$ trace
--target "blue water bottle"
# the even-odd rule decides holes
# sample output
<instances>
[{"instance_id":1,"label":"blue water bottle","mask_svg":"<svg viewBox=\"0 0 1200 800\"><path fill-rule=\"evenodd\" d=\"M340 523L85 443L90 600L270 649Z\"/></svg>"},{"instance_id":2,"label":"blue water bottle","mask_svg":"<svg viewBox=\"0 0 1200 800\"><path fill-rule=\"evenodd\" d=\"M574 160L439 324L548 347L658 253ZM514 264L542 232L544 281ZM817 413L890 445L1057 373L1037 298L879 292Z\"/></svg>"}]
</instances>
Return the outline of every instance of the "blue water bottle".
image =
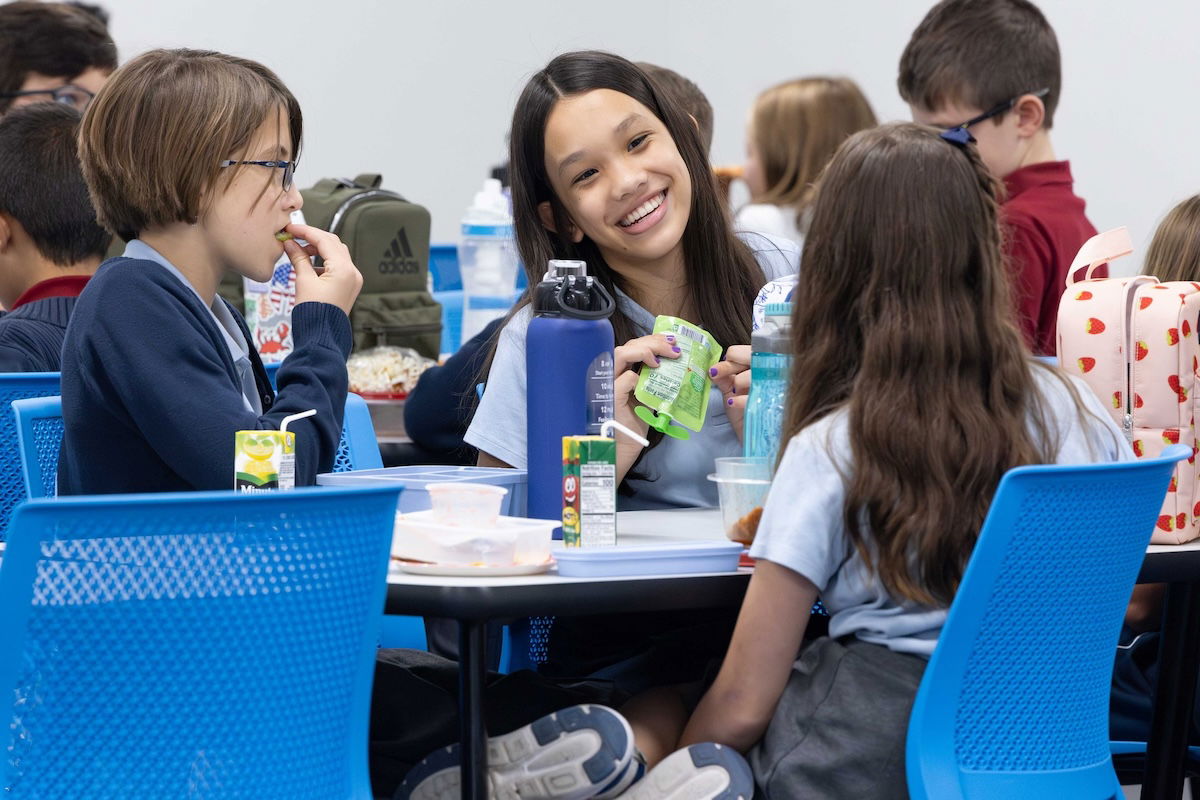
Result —
<instances>
[{"instance_id":1,"label":"blue water bottle","mask_svg":"<svg viewBox=\"0 0 1200 800\"><path fill-rule=\"evenodd\" d=\"M792 346L790 325L791 307L790 303L771 303L765 307L765 320L761 329L752 334L751 383L744 424L744 454L748 457L766 457L773 468L779 451L792 357Z\"/></svg>"},{"instance_id":2,"label":"blue water bottle","mask_svg":"<svg viewBox=\"0 0 1200 800\"><path fill-rule=\"evenodd\" d=\"M601 425L614 415L613 370L614 333L609 319L616 305L610 295L596 279L588 276L584 261L552 260L544 277L533 292L533 312L526 337L528 517L543 519L562 519L562 437L572 435L601 435ZM561 539L561 529L557 527L553 538Z\"/></svg>"}]
</instances>

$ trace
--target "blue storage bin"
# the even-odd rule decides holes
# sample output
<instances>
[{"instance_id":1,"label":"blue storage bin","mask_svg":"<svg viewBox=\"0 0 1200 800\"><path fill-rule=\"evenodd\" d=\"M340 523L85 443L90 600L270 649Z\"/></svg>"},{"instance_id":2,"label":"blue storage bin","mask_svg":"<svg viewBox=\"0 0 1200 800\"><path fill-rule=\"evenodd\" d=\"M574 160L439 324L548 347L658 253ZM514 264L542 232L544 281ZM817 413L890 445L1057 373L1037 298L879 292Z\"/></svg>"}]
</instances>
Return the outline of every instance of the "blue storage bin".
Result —
<instances>
[{"instance_id":1,"label":"blue storage bin","mask_svg":"<svg viewBox=\"0 0 1200 800\"><path fill-rule=\"evenodd\" d=\"M431 509L430 495L425 487L430 484L456 482L484 483L509 489L502 503L501 514L505 516L523 517L527 515L526 495L527 479L525 470L463 466L411 465L387 468L322 474L317 477L318 485L331 486L400 485L404 487L398 508L403 513Z\"/></svg>"},{"instance_id":2,"label":"blue storage bin","mask_svg":"<svg viewBox=\"0 0 1200 800\"><path fill-rule=\"evenodd\" d=\"M435 292L463 289L458 261L457 244L430 244L429 270L432 278Z\"/></svg>"},{"instance_id":3,"label":"blue storage bin","mask_svg":"<svg viewBox=\"0 0 1200 800\"><path fill-rule=\"evenodd\" d=\"M433 293L434 299L442 305L442 328L440 348L440 352L444 354L454 354L461 346L461 341L463 306L463 293L461 289L450 291L437 291Z\"/></svg>"},{"instance_id":4,"label":"blue storage bin","mask_svg":"<svg viewBox=\"0 0 1200 800\"><path fill-rule=\"evenodd\" d=\"M566 577L590 577L736 572L743 545L733 542L711 541L682 541L669 544L636 545L596 548L573 548L557 547L552 550L557 563L559 575Z\"/></svg>"},{"instance_id":5,"label":"blue storage bin","mask_svg":"<svg viewBox=\"0 0 1200 800\"><path fill-rule=\"evenodd\" d=\"M456 244L431 244L430 249L429 268L433 281L434 292L457 290L461 292L463 288ZM519 261L515 287L519 290L524 290L528 284L523 266Z\"/></svg>"}]
</instances>

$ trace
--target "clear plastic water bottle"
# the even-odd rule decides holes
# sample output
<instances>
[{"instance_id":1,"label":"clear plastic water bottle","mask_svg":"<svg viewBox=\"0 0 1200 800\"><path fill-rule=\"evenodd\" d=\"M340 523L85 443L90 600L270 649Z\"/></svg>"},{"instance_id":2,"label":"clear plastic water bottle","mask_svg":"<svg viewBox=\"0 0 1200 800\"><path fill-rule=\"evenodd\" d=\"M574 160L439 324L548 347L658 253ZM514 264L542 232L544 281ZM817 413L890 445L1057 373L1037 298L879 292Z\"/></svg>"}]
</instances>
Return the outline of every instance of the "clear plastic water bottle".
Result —
<instances>
[{"instance_id":1,"label":"clear plastic water bottle","mask_svg":"<svg viewBox=\"0 0 1200 800\"><path fill-rule=\"evenodd\" d=\"M771 303L766 306L764 325L752 335L751 384L744 424L744 454L748 457L766 457L773 470L780 446L792 357L792 346L790 325L791 303Z\"/></svg>"},{"instance_id":2,"label":"clear plastic water bottle","mask_svg":"<svg viewBox=\"0 0 1200 800\"><path fill-rule=\"evenodd\" d=\"M461 240L458 247L460 271L463 285L463 317L461 341L466 342L493 320L504 316L513 304L518 263L513 233L513 224L509 202L498 180L488 179L463 218L461 226Z\"/></svg>"}]
</instances>

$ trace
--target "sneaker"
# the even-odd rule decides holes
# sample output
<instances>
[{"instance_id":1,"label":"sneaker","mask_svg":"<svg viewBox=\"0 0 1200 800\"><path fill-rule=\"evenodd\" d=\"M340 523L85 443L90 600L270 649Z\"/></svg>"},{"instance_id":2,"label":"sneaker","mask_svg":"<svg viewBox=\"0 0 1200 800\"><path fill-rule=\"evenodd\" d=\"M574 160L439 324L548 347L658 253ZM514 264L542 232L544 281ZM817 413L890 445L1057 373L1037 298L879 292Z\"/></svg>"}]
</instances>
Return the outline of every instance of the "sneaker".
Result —
<instances>
[{"instance_id":1,"label":"sneaker","mask_svg":"<svg viewBox=\"0 0 1200 800\"><path fill-rule=\"evenodd\" d=\"M754 795L754 783L750 769L744 758L732 748L712 743L698 743L677 751L664 759L621 796L619 800L749 800Z\"/></svg>"},{"instance_id":2,"label":"sneaker","mask_svg":"<svg viewBox=\"0 0 1200 800\"><path fill-rule=\"evenodd\" d=\"M628 784L636 771L631 768L634 752L632 731L622 715L604 706L579 705L553 713L508 734L490 738L488 742L488 772L489 798L500 800L583 800L612 792ZM410 771L394 795L394 800L458 800L460 796L460 768L458 744L435 751Z\"/></svg>"}]
</instances>

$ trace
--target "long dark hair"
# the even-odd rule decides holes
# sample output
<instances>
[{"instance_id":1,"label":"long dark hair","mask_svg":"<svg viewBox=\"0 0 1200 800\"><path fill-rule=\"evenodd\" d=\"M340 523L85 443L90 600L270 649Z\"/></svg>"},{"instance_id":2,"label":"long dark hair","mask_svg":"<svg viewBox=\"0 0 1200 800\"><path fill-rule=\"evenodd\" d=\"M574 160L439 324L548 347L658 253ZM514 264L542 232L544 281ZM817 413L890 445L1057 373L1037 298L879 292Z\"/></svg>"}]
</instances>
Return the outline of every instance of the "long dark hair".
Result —
<instances>
[{"instance_id":1,"label":"long dark hair","mask_svg":"<svg viewBox=\"0 0 1200 800\"><path fill-rule=\"evenodd\" d=\"M650 78L632 62L616 55L595 50L561 54L529 80L516 104L511 131L510 162L516 240L531 287L539 282L549 259L577 259L587 261L589 271L611 292L622 285L621 276L609 267L597 246L585 236L578 244L543 227L538 211L539 203L550 202L557 231L569 231L569 217L551 185L545 169L545 131L548 118L560 98L599 89L609 89L627 95L648 108L666 127L686 165L692 184L691 211L682 239L686 275L691 304L701 323L725 346L749 342L753 300L766 279L748 247L733 235L729 213L721 197L695 124L671 97L656 89ZM618 345L637 336L629 319L618 309L611 320ZM518 308L528 303L528 294Z\"/></svg>"},{"instance_id":2,"label":"long dark hair","mask_svg":"<svg viewBox=\"0 0 1200 800\"><path fill-rule=\"evenodd\" d=\"M857 133L839 149L819 184L795 293L793 319L795 350L785 426L788 438L836 410L847 408L852 461L845 470L846 496L842 514L849 541L893 595L922 604L950 604L1002 474L1015 466L1054 461L1058 438L1038 397L1033 369L1053 369L1032 360L1016 324L1007 271L1002 257L996 186L973 147L962 149L942 139L934 129L912 124L895 124ZM1054 370L1073 396L1078 411L1082 403L1066 376Z\"/></svg>"}]
</instances>

